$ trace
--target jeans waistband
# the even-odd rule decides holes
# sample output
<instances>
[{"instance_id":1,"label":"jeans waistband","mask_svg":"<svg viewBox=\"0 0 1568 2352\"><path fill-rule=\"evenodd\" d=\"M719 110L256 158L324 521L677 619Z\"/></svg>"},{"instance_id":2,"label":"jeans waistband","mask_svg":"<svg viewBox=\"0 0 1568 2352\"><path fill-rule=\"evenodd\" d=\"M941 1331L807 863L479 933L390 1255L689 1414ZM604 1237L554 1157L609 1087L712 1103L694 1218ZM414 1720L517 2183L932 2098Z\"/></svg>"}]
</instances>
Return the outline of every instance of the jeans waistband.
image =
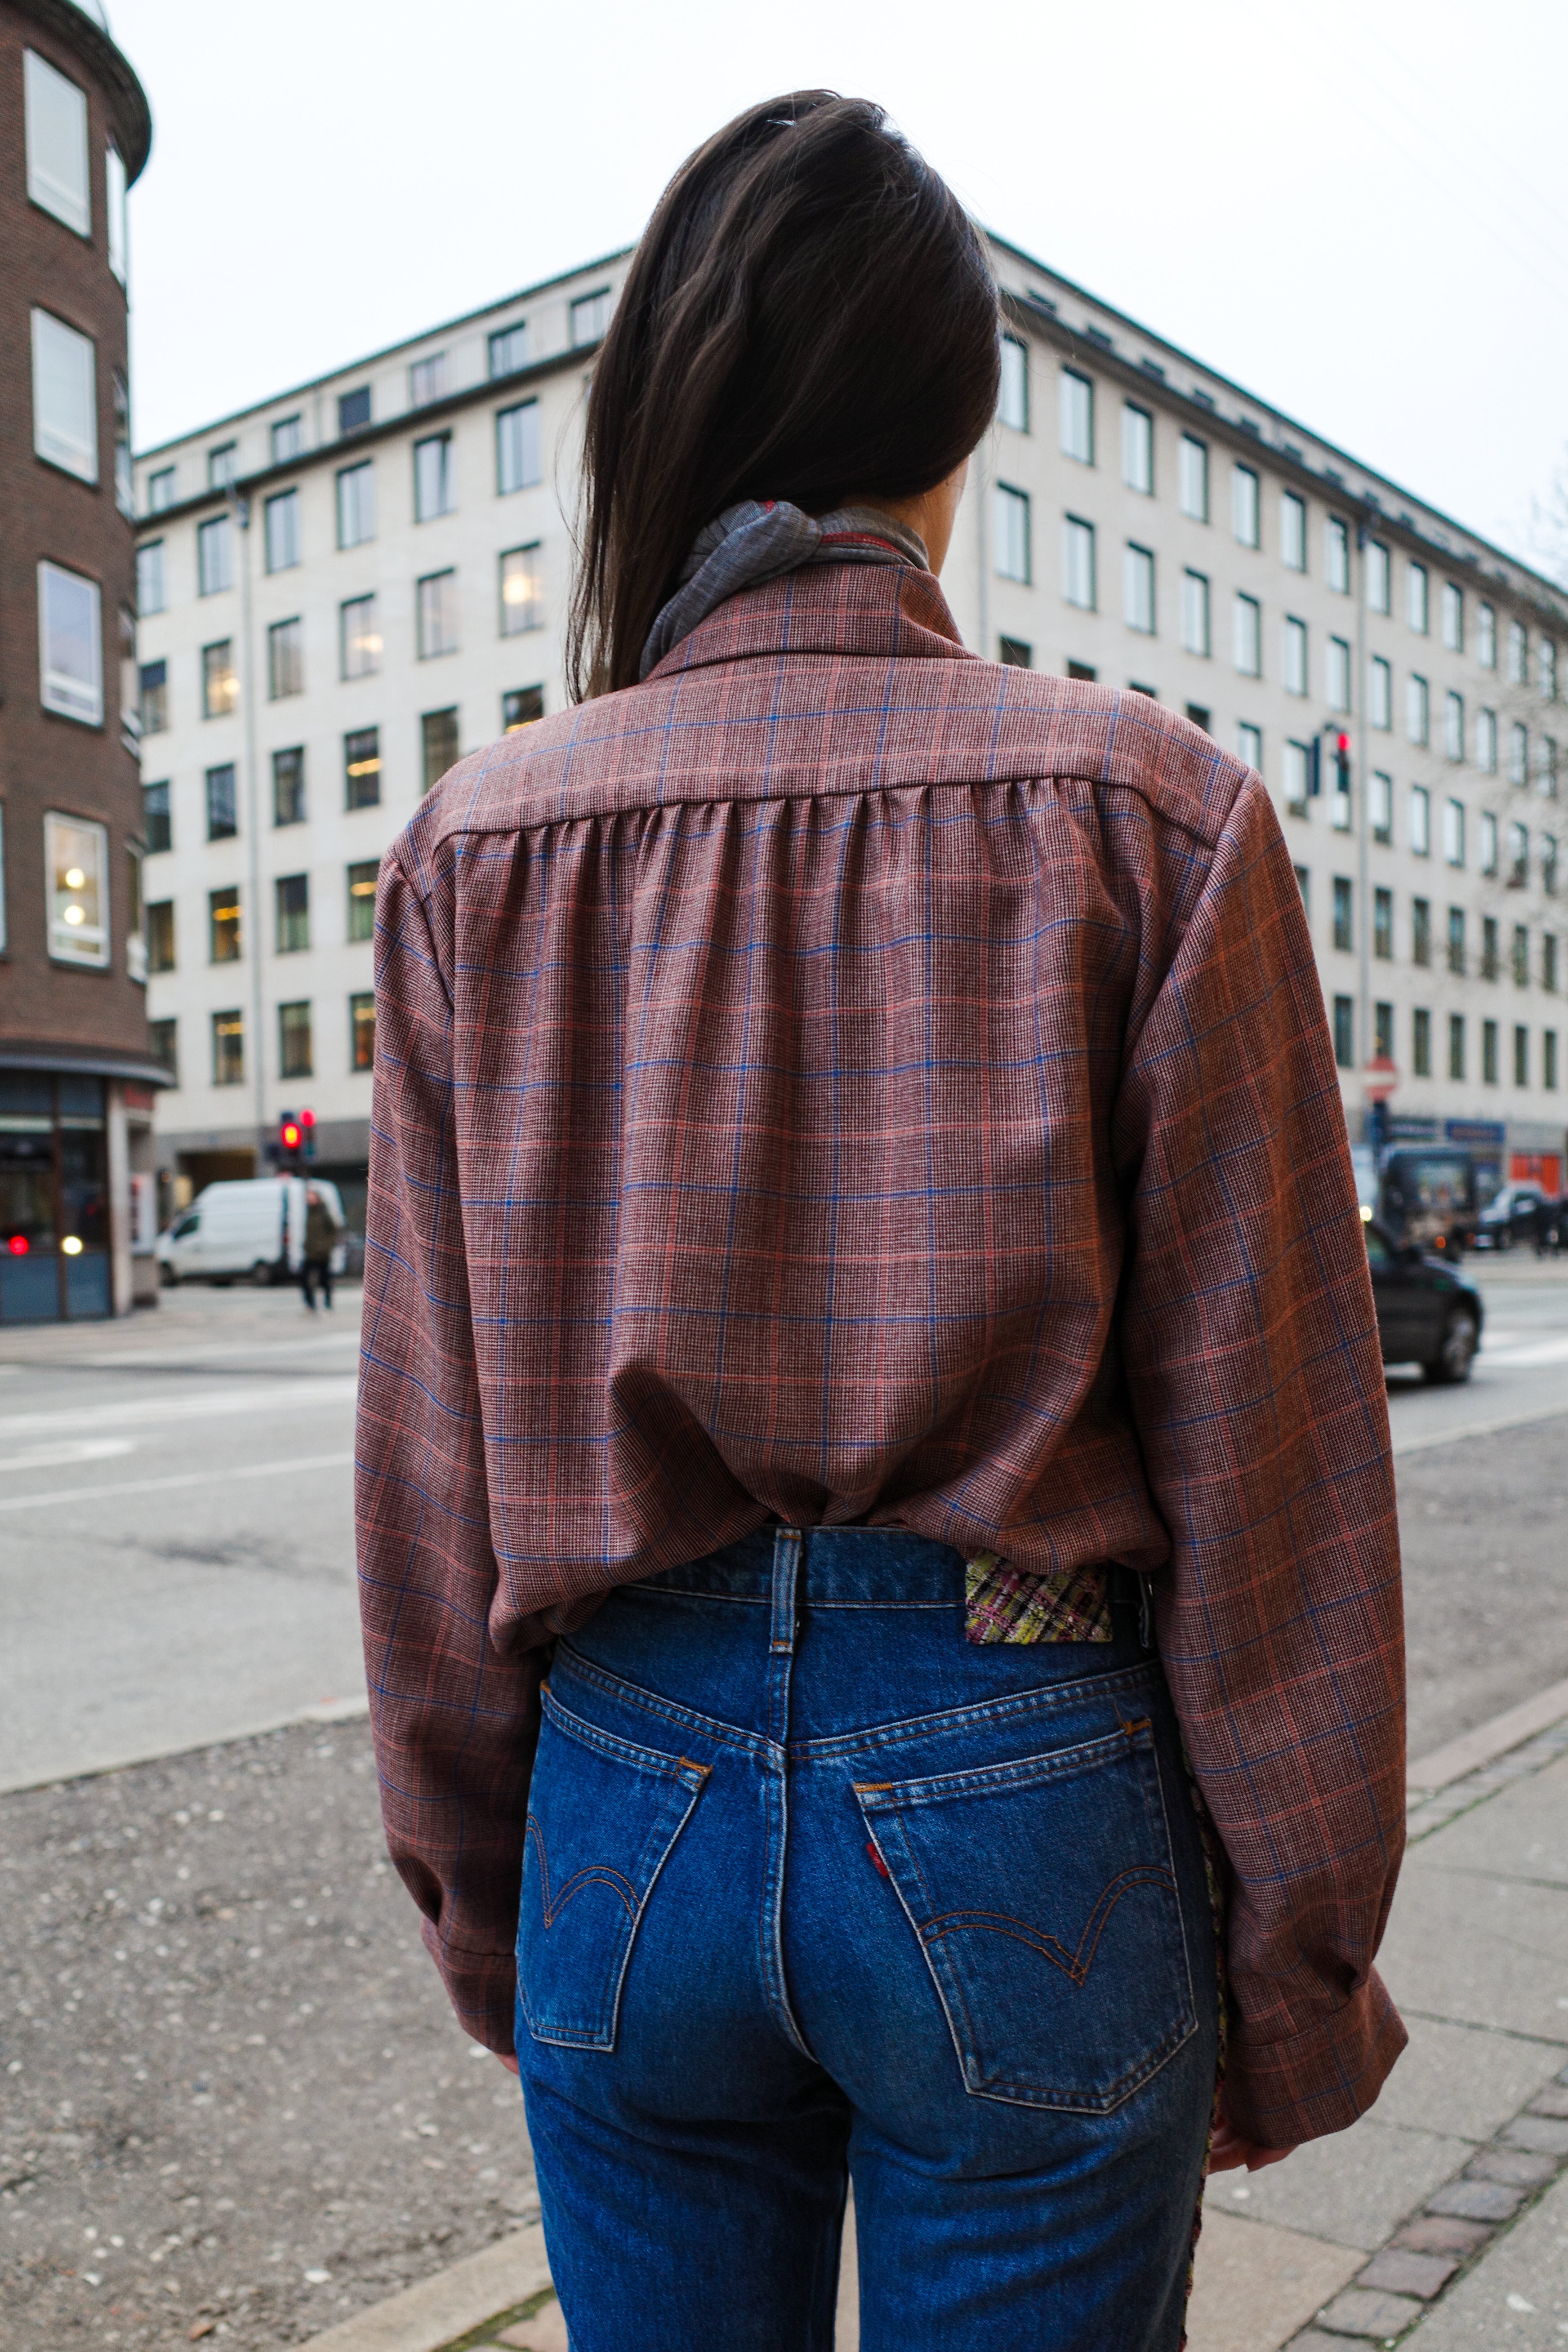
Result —
<instances>
[{"instance_id":1,"label":"jeans waistband","mask_svg":"<svg viewBox=\"0 0 1568 2352\"><path fill-rule=\"evenodd\" d=\"M900 1528L838 1528L785 1530L769 1523L699 1560L642 1580L643 1589L714 1596L767 1605L773 1600L776 1557L780 1534L793 1534L799 1544L794 1590L799 1606L962 1606L965 1597L965 1560L955 1548Z\"/></svg>"}]
</instances>

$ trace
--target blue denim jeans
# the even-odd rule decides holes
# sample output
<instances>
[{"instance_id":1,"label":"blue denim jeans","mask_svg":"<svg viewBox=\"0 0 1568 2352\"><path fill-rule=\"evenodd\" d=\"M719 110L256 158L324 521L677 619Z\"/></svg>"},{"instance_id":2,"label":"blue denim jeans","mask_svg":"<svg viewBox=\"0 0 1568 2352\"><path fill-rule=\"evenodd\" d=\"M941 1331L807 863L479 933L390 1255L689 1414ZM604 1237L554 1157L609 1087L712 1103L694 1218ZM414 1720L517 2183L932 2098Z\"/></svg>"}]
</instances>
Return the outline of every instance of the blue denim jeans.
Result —
<instances>
[{"instance_id":1,"label":"blue denim jeans","mask_svg":"<svg viewBox=\"0 0 1568 2352\"><path fill-rule=\"evenodd\" d=\"M689 1567L618 1591L553 1659L533 1780L521 1902L517 2043L551 2261L574 2352L830 2352L847 2174L856 2189L863 2352L1172 2352L1182 2341L1187 2268L1216 2070L1216 1968L1201 1841L1163 1676L1122 1609L1112 1644L973 1646L964 1640L964 1566L955 1550L900 1530L768 1528Z\"/></svg>"}]
</instances>

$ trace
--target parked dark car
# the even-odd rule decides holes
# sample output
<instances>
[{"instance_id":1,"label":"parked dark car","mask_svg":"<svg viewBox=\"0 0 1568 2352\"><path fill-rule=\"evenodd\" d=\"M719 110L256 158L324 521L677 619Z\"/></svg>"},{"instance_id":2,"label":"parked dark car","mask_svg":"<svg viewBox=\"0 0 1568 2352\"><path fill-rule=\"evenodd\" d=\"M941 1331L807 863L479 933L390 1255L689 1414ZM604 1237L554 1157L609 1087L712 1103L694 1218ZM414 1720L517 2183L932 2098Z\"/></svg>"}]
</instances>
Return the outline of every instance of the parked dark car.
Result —
<instances>
[{"instance_id":1,"label":"parked dark car","mask_svg":"<svg viewBox=\"0 0 1568 2352\"><path fill-rule=\"evenodd\" d=\"M1503 1185L1491 1201L1479 1212L1476 1224L1476 1247L1503 1250L1521 1244L1532 1245L1536 1238L1538 1212L1545 1198L1540 1187L1530 1183L1510 1183Z\"/></svg>"},{"instance_id":2,"label":"parked dark car","mask_svg":"<svg viewBox=\"0 0 1568 2352\"><path fill-rule=\"evenodd\" d=\"M1468 1381L1480 1339L1484 1311L1480 1297L1459 1278L1450 1264L1416 1244L1400 1244L1379 1223L1368 1222L1364 1227L1377 1313L1382 1357L1385 1363L1418 1362L1429 1382L1454 1385Z\"/></svg>"}]
</instances>

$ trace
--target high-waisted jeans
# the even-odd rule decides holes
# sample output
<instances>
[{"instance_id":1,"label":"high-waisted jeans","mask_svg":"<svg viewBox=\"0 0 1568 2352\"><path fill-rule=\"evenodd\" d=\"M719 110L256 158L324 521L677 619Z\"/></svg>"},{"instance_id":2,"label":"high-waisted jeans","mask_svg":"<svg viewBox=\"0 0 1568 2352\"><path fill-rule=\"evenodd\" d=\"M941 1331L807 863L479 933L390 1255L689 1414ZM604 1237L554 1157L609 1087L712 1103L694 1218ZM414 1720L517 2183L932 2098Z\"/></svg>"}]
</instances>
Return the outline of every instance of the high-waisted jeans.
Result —
<instances>
[{"instance_id":1,"label":"high-waisted jeans","mask_svg":"<svg viewBox=\"0 0 1568 2352\"><path fill-rule=\"evenodd\" d=\"M1112 1644L972 1645L964 1639L963 1563L955 1550L900 1530L765 1528L695 1565L617 1591L553 1659L533 1780L521 1901L517 2043L552 2266L574 2352L830 2352L847 2174L855 2183L863 2352L1176 2352L1216 2071L1216 1951L1200 1833L1164 1678L1121 1608Z\"/></svg>"}]
</instances>

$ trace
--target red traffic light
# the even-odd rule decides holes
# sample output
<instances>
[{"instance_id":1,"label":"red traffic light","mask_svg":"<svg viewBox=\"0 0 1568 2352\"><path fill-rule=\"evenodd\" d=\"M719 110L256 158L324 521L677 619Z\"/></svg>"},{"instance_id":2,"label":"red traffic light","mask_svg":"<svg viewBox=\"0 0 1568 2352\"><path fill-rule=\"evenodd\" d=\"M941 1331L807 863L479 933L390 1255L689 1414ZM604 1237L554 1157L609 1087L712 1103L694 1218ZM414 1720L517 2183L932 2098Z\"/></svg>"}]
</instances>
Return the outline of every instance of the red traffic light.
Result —
<instances>
[{"instance_id":1,"label":"red traffic light","mask_svg":"<svg viewBox=\"0 0 1568 2352\"><path fill-rule=\"evenodd\" d=\"M286 1151L298 1151L302 1140L302 1129L297 1120L290 1118L283 1121L280 1126L280 1143Z\"/></svg>"},{"instance_id":2,"label":"red traffic light","mask_svg":"<svg viewBox=\"0 0 1568 2352\"><path fill-rule=\"evenodd\" d=\"M300 1124L304 1129L308 1130L313 1128L316 1122L316 1118L312 1108L306 1108L300 1113Z\"/></svg>"},{"instance_id":3,"label":"red traffic light","mask_svg":"<svg viewBox=\"0 0 1568 2352\"><path fill-rule=\"evenodd\" d=\"M1351 746L1349 734L1342 731L1336 736L1336 751L1339 758L1342 760L1349 756Z\"/></svg>"}]
</instances>

